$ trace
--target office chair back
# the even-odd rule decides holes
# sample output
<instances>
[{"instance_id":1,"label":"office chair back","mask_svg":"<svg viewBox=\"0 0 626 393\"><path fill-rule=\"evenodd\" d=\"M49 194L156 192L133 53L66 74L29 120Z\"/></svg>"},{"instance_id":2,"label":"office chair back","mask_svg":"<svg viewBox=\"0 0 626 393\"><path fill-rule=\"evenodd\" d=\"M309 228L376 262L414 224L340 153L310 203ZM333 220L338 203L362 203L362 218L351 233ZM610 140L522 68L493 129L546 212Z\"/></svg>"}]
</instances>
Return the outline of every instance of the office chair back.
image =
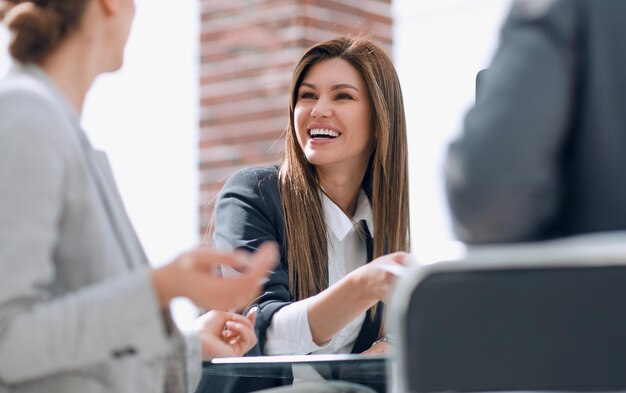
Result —
<instances>
[{"instance_id":1,"label":"office chair back","mask_svg":"<svg viewBox=\"0 0 626 393\"><path fill-rule=\"evenodd\" d=\"M483 247L469 252L465 259L424 266L402 281L395 296L403 297L402 305L392 304L392 324L400 342L397 363L399 370L398 392L553 390L567 391L626 390L626 234L612 234L608 236L586 236L573 239L518 246Z\"/></svg>"}]
</instances>

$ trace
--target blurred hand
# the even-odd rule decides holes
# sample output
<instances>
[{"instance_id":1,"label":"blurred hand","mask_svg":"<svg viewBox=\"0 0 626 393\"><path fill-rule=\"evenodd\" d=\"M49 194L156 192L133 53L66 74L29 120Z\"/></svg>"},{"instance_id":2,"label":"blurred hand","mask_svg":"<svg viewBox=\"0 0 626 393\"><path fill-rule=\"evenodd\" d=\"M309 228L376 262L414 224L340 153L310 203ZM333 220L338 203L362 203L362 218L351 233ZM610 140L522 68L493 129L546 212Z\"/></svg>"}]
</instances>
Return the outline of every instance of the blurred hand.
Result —
<instances>
[{"instance_id":1,"label":"blurred hand","mask_svg":"<svg viewBox=\"0 0 626 393\"><path fill-rule=\"evenodd\" d=\"M389 300L393 286L397 278L397 276L389 271L384 269L384 265L394 264L403 266L405 259L409 254L405 252L397 252L379 257L367 264L353 271L348 275L355 284L355 288L363 292L365 296L371 299L372 305L380 301L386 302Z\"/></svg>"},{"instance_id":2,"label":"blurred hand","mask_svg":"<svg viewBox=\"0 0 626 393\"><path fill-rule=\"evenodd\" d=\"M218 357L236 357L244 355L247 352L256 344L257 340L254 330L254 325L256 317L256 310L252 311L245 317L241 315L228 312L213 310L203 315L196 320L195 326L199 334L202 346L202 352L203 360L208 360Z\"/></svg>"},{"instance_id":3,"label":"blurred hand","mask_svg":"<svg viewBox=\"0 0 626 393\"><path fill-rule=\"evenodd\" d=\"M265 242L255 253L248 253L240 251L230 252L218 252L206 247L198 247L182 254L169 264L152 271L152 278L162 308L166 308L174 297L182 296L188 298L200 308L219 310L242 309L254 299L267 276L278 261L278 248L273 242ZM222 277L216 272L221 265L230 266L243 273L234 277Z\"/></svg>"}]
</instances>

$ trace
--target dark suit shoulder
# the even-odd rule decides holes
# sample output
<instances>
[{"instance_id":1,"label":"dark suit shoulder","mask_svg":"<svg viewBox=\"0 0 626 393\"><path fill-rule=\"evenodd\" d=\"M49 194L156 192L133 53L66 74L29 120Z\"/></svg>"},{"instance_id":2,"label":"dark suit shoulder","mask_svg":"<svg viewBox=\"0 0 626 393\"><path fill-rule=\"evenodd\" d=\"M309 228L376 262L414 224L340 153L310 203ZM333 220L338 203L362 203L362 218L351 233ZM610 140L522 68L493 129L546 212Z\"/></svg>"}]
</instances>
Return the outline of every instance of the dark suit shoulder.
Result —
<instances>
[{"instance_id":1,"label":"dark suit shoulder","mask_svg":"<svg viewBox=\"0 0 626 393\"><path fill-rule=\"evenodd\" d=\"M232 198L244 199L252 203L262 205L264 210L271 210L281 214L280 200L278 186L278 168L274 166L245 168L234 173L226 182L218 196L218 205L221 200Z\"/></svg>"},{"instance_id":2,"label":"dark suit shoulder","mask_svg":"<svg viewBox=\"0 0 626 393\"><path fill-rule=\"evenodd\" d=\"M262 241L271 240L281 244L283 240L284 222L278 187L278 169L274 167L260 167L239 170L228 179L217 197L214 213L216 231L215 236L216 245L231 248L243 247L253 249L257 247Z\"/></svg>"},{"instance_id":3,"label":"dark suit shoulder","mask_svg":"<svg viewBox=\"0 0 626 393\"><path fill-rule=\"evenodd\" d=\"M274 166L269 166L265 167L245 168L239 170L229 177L220 193L223 196L228 193L236 192L251 197L255 196L265 198L278 198L278 169Z\"/></svg>"},{"instance_id":4,"label":"dark suit shoulder","mask_svg":"<svg viewBox=\"0 0 626 393\"><path fill-rule=\"evenodd\" d=\"M541 35L524 35L517 39L531 40L535 45L539 44L538 39L550 39L558 49L568 56L573 56L569 51L577 45L577 31L582 25L581 18L586 18L586 8L588 4L597 2L592 2L569 0L516 0L512 5L508 21L505 25L503 31L506 32L508 27L514 26L515 27L522 26L526 29L530 23L537 31L541 31Z\"/></svg>"}]
</instances>

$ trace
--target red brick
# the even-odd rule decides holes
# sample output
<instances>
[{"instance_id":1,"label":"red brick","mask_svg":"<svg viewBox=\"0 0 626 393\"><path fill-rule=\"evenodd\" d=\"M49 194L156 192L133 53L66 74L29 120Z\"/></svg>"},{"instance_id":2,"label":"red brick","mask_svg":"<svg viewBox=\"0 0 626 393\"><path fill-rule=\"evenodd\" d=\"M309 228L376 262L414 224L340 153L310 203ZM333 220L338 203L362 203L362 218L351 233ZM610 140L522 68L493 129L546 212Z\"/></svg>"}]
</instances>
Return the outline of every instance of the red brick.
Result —
<instances>
[{"instance_id":1,"label":"red brick","mask_svg":"<svg viewBox=\"0 0 626 393\"><path fill-rule=\"evenodd\" d=\"M214 201L226 178L240 168L277 163L282 154L284 130L288 123L289 86L293 67L303 52L311 45L341 34L370 35L390 53L392 42L391 0L200 0L201 19L199 60L200 70L198 81L200 87L199 136L199 176L200 180L199 231L204 239L211 218Z\"/></svg>"}]
</instances>

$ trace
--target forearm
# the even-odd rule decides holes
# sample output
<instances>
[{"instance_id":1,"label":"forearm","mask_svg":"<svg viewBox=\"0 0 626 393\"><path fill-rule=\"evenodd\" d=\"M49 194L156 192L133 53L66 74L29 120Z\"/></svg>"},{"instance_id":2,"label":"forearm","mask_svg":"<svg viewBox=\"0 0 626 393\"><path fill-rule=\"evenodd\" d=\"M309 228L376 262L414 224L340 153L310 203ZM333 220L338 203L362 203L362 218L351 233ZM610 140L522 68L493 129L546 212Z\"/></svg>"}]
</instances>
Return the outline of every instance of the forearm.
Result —
<instances>
[{"instance_id":1,"label":"forearm","mask_svg":"<svg viewBox=\"0 0 626 393\"><path fill-rule=\"evenodd\" d=\"M343 328L372 306L378 302L378 299L367 292L362 290L363 286L359 286L352 275L348 275L334 285L310 299L308 307L308 320L313 340L317 345L323 345L329 341Z\"/></svg>"}]
</instances>

